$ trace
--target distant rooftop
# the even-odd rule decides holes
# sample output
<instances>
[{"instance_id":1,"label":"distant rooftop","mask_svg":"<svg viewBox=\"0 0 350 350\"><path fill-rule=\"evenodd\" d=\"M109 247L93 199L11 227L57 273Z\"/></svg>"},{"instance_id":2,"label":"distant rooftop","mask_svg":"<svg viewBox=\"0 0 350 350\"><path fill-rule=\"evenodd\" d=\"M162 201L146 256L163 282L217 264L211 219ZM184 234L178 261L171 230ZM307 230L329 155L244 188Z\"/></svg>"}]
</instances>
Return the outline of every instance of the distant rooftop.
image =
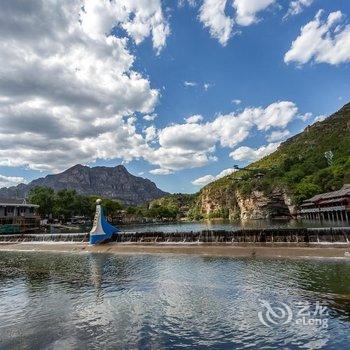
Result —
<instances>
[{"instance_id":1,"label":"distant rooftop","mask_svg":"<svg viewBox=\"0 0 350 350\"><path fill-rule=\"evenodd\" d=\"M0 206L5 206L3 205L10 206L18 206L35 207L39 207L38 205L32 204L27 202L25 198L0 198Z\"/></svg>"},{"instance_id":2,"label":"distant rooftop","mask_svg":"<svg viewBox=\"0 0 350 350\"><path fill-rule=\"evenodd\" d=\"M335 198L347 197L350 196L350 184L345 184L340 190L336 191L329 192L316 195L309 199L304 202L304 203L315 202L326 200L329 200Z\"/></svg>"}]
</instances>

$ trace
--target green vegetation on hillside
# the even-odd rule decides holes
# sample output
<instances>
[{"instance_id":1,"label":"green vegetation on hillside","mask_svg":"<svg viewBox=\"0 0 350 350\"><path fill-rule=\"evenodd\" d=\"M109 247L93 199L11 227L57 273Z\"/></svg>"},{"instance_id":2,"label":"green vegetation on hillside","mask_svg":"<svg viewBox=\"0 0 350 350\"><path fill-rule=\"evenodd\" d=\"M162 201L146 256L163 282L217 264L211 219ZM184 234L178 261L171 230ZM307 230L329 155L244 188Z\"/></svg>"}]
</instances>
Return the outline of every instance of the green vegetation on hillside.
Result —
<instances>
[{"instance_id":1,"label":"green vegetation on hillside","mask_svg":"<svg viewBox=\"0 0 350 350\"><path fill-rule=\"evenodd\" d=\"M294 203L298 205L315 194L340 189L344 183L350 183L350 103L335 114L323 121L308 127L301 133L282 143L278 149L273 153L237 172L220 179L204 187L199 194L199 201L205 194L207 198L222 202L225 209L225 198L233 196L234 191L238 191L243 197L249 196L253 190L259 190L268 195L276 188L280 188L290 194ZM199 212L198 202L197 208L191 210Z\"/></svg>"}]
</instances>

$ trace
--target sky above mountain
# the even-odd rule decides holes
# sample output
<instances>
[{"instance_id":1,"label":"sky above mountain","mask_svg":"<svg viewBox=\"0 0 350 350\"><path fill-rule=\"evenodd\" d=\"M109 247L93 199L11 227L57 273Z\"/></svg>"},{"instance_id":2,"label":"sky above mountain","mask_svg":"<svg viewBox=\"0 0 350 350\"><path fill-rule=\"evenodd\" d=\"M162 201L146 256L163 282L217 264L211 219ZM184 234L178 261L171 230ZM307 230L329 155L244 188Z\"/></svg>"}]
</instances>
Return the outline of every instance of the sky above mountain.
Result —
<instances>
[{"instance_id":1,"label":"sky above mountain","mask_svg":"<svg viewBox=\"0 0 350 350\"><path fill-rule=\"evenodd\" d=\"M3 0L0 6L0 186L10 186L51 173L59 172L75 164L114 166L123 163L131 173L149 178L164 190L172 192L194 192L207 183L232 172L235 164L243 166L274 151L283 140L301 131L308 125L334 112L350 100L350 4L348 0L126 0L25 0Z\"/></svg>"}]
</instances>

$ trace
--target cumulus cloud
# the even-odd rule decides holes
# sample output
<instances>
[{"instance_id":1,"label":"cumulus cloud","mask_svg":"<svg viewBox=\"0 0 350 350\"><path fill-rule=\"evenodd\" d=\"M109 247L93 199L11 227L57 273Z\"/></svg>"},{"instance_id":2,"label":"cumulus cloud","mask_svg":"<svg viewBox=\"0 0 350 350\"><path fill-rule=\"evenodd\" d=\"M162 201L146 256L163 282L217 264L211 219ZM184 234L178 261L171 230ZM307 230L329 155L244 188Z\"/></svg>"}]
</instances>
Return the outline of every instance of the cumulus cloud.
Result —
<instances>
[{"instance_id":1,"label":"cumulus cloud","mask_svg":"<svg viewBox=\"0 0 350 350\"><path fill-rule=\"evenodd\" d=\"M277 1L275 0L234 0L233 5L236 10L236 21L239 25L244 26L248 26L258 21L257 15L260 11L264 10Z\"/></svg>"},{"instance_id":2,"label":"cumulus cloud","mask_svg":"<svg viewBox=\"0 0 350 350\"><path fill-rule=\"evenodd\" d=\"M156 175L168 175L173 173L173 171L170 171L172 170L161 168L156 169L150 170L150 173Z\"/></svg>"},{"instance_id":3,"label":"cumulus cloud","mask_svg":"<svg viewBox=\"0 0 350 350\"><path fill-rule=\"evenodd\" d=\"M225 11L227 0L204 0L199 13L199 18L205 27L209 29L211 36L219 41L221 45L225 46L230 38L232 34L233 24L234 26L234 21L231 17L227 15Z\"/></svg>"},{"instance_id":4,"label":"cumulus cloud","mask_svg":"<svg viewBox=\"0 0 350 350\"><path fill-rule=\"evenodd\" d=\"M238 161L255 161L264 157L270 154L275 151L278 147L280 143L271 143L269 144L256 149L250 147L244 146L238 148L232 152L230 153L230 157Z\"/></svg>"},{"instance_id":5,"label":"cumulus cloud","mask_svg":"<svg viewBox=\"0 0 350 350\"><path fill-rule=\"evenodd\" d=\"M157 130L153 124L152 126L145 128L144 132L145 134L145 140L148 142L155 140L157 136Z\"/></svg>"},{"instance_id":6,"label":"cumulus cloud","mask_svg":"<svg viewBox=\"0 0 350 350\"><path fill-rule=\"evenodd\" d=\"M290 2L290 3L288 11L285 17L291 16L299 14L303 11L305 7L307 7L311 6L314 1L315 0L294 0Z\"/></svg>"},{"instance_id":7,"label":"cumulus cloud","mask_svg":"<svg viewBox=\"0 0 350 350\"><path fill-rule=\"evenodd\" d=\"M194 124L178 124L167 127L161 130L159 134L159 142L162 147L169 148L181 148L185 150L189 150L196 151L206 150L214 146L216 139L214 135L210 135L209 130L209 125L201 125L193 123ZM203 137L206 133L208 137Z\"/></svg>"},{"instance_id":8,"label":"cumulus cloud","mask_svg":"<svg viewBox=\"0 0 350 350\"><path fill-rule=\"evenodd\" d=\"M174 124L158 131L158 139L160 147L147 154L147 160L163 169L178 170L185 168L199 167L216 160L215 151L218 144L224 147L233 148L248 138L253 129L264 132L273 128L282 130L294 119L300 117L297 106L293 103L289 101L280 101L271 104L265 108L261 107L247 108L239 113L232 113L224 115L218 114L211 122L204 122L198 118L189 119L185 124ZM257 157L264 154L264 147L256 153ZM266 151L270 150L272 146L269 146ZM235 156L239 153L233 153Z\"/></svg>"},{"instance_id":9,"label":"cumulus cloud","mask_svg":"<svg viewBox=\"0 0 350 350\"><path fill-rule=\"evenodd\" d=\"M199 20L203 23L204 27L208 28L211 36L219 41L221 45L225 46L233 34L233 29L235 24L242 26L249 26L259 21L257 14L270 6L276 2L276 0L204 0L199 12ZM234 16L230 16L227 10L227 6L232 6L235 12Z\"/></svg>"},{"instance_id":10,"label":"cumulus cloud","mask_svg":"<svg viewBox=\"0 0 350 350\"><path fill-rule=\"evenodd\" d=\"M158 52L164 47L166 38L169 33L168 25L163 15L160 0L152 0L147 2L96 0L74 1L62 0L59 7L54 1L15 0L0 3L0 124L0 165L19 166L28 166L33 169L57 171L79 162L89 162L99 157L106 158L118 157L129 160L147 153L149 148L142 136L136 132L135 119L129 117L136 112L147 114L152 113L159 98L159 92L151 87L149 81L133 69L134 56L129 52L128 45L131 40L138 44L148 37L152 38L154 48ZM123 28L127 34L119 37L112 34L114 28Z\"/></svg>"},{"instance_id":11,"label":"cumulus cloud","mask_svg":"<svg viewBox=\"0 0 350 350\"><path fill-rule=\"evenodd\" d=\"M8 187L15 186L21 183L25 183L27 182L23 177L19 177L5 176L0 174L0 188L4 187Z\"/></svg>"},{"instance_id":12,"label":"cumulus cloud","mask_svg":"<svg viewBox=\"0 0 350 350\"><path fill-rule=\"evenodd\" d=\"M170 34L170 28L164 18L161 6L161 0L151 0L146 2L142 1L126 0L85 0L83 4L83 10L81 16L83 29L96 39L102 35L108 35L114 27L118 25L126 31L129 36L134 40L136 44L140 44L144 39L150 36L152 37L153 47L159 52L165 45L167 36Z\"/></svg>"},{"instance_id":13,"label":"cumulus cloud","mask_svg":"<svg viewBox=\"0 0 350 350\"><path fill-rule=\"evenodd\" d=\"M300 115L299 118L300 119L305 122L309 120L313 115L312 113L305 113L304 115Z\"/></svg>"},{"instance_id":14,"label":"cumulus cloud","mask_svg":"<svg viewBox=\"0 0 350 350\"><path fill-rule=\"evenodd\" d=\"M300 34L292 44L290 49L285 55L284 59L285 63L295 62L302 65L308 62L323 63L327 63L332 65L336 65L350 61L350 24L342 24L343 20L343 15L341 11L332 12L328 16L326 20L322 19L323 10L320 10L314 19L301 28Z\"/></svg>"},{"instance_id":15,"label":"cumulus cloud","mask_svg":"<svg viewBox=\"0 0 350 350\"><path fill-rule=\"evenodd\" d=\"M211 182L212 182L219 179L223 177L231 174L236 171L238 170L233 168L229 168L224 170L217 175L216 176L210 175L206 175L202 177L196 179L191 182L193 185L200 186L204 186Z\"/></svg>"},{"instance_id":16,"label":"cumulus cloud","mask_svg":"<svg viewBox=\"0 0 350 350\"><path fill-rule=\"evenodd\" d=\"M203 116L199 115L193 115L185 119L186 122L190 124L195 123L197 123L203 121Z\"/></svg>"},{"instance_id":17,"label":"cumulus cloud","mask_svg":"<svg viewBox=\"0 0 350 350\"><path fill-rule=\"evenodd\" d=\"M149 121L154 121L157 117L157 115L155 114L150 114L152 115L146 114L148 115L144 115L143 118L144 120Z\"/></svg>"},{"instance_id":18,"label":"cumulus cloud","mask_svg":"<svg viewBox=\"0 0 350 350\"><path fill-rule=\"evenodd\" d=\"M290 136L290 132L287 130L275 130L277 131L273 131L267 138L267 141L272 143L275 142L279 142L284 140L288 137Z\"/></svg>"},{"instance_id":19,"label":"cumulus cloud","mask_svg":"<svg viewBox=\"0 0 350 350\"><path fill-rule=\"evenodd\" d=\"M326 115L318 115L320 116L316 116L314 120L314 124L316 122L320 122L325 120L327 117Z\"/></svg>"}]
</instances>

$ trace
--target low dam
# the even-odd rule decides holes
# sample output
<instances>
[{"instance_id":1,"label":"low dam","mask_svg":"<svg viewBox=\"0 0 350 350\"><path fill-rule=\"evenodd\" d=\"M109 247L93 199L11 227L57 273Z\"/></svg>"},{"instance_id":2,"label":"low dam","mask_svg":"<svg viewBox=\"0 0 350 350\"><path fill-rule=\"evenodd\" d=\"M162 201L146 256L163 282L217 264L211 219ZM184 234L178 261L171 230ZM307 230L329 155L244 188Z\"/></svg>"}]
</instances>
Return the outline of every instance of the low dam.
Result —
<instances>
[{"instance_id":1,"label":"low dam","mask_svg":"<svg viewBox=\"0 0 350 350\"><path fill-rule=\"evenodd\" d=\"M276 228L254 229L241 229L232 231L220 230L206 230L195 232L121 232L113 236L112 241L118 243L184 243L241 244L284 244L324 244L329 243L350 244L350 227L337 227L335 228ZM15 242L89 242L89 233L61 233L59 234L12 234L0 235L0 243Z\"/></svg>"}]
</instances>

